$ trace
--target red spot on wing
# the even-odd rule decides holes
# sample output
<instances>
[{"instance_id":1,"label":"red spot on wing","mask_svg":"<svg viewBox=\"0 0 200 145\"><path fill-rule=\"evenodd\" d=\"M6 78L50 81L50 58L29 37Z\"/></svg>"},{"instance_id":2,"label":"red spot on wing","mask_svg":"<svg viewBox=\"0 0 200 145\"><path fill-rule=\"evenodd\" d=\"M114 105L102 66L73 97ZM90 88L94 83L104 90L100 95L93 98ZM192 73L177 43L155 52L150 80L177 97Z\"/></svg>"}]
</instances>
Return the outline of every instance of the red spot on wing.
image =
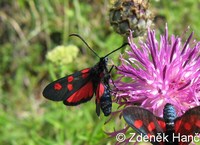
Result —
<instances>
[{"instance_id":1,"label":"red spot on wing","mask_svg":"<svg viewBox=\"0 0 200 145\"><path fill-rule=\"evenodd\" d=\"M190 131L192 127L190 123L186 122L184 125L184 128L189 131L189 129Z\"/></svg>"},{"instance_id":2,"label":"red spot on wing","mask_svg":"<svg viewBox=\"0 0 200 145\"><path fill-rule=\"evenodd\" d=\"M197 120L195 123L196 126L200 128L200 120Z\"/></svg>"},{"instance_id":3,"label":"red spot on wing","mask_svg":"<svg viewBox=\"0 0 200 145\"><path fill-rule=\"evenodd\" d=\"M81 71L82 75L82 77L83 79L88 77L89 73L88 73L90 70L90 68L86 68L88 69L85 69Z\"/></svg>"},{"instance_id":4,"label":"red spot on wing","mask_svg":"<svg viewBox=\"0 0 200 145\"><path fill-rule=\"evenodd\" d=\"M61 90L62 89L62 85L59 83L55 83L54 85L54 89L57 90Z\"/></svg>"},{"instance_id":5,"label":"red spot on wing","mask_svg":"<svg viewBox=\"0 0 200 145\"><path fill-rule=\"evenodd\" d=\"M75 103L80 102L80 101L85 99L90 98L92 97L94 92L93 91L93 84L91 81L89 82L83 86L83 87L78 90L67 99L66 101L70 103Z\"/></svg>"},{"instance_id":6,"label":"red spot on wing","mask_svg":"<svg viewBox=\"0 0 200 145\"><path fill-rule=\"evenodd\" d=\"M136 121L135 120L133 124L137 129L138 127L138 129L142 127L143 123L141 120L137 120Z\"/></svg>"},{"instance_id":7,"label":"red spot on wing","mask_svg":"<svg viewBox=\"0 0 200 145\"><path fill-rule=\"evenodd\" d=\"M90 70L90 68L89 68L82 70L81 73L88 73Z\"/></svg>"},{"instance_id":8,"label":"red spot on wing","mask_svg":"<svg viewBox=\"0 0 200 145\"><path fill-rule=\"evenodd\" d=\"M73 85L72 84L68 84L67 87L69 91L73 90Z\"/></svg>"},{"instance_id":9,"label":"red spot on wing","mask_svg":"<svg viewBox=\"0 0 200 145\"><path fill-rule=\"evenodd\" d=\"M164 121L160 120L158 120L158 123L163 130L166 130L166 123Z\"/></svg>"},{"instance_id":10,"label":"red spot on wing","mask_svg":"<svg viewBox=\"0 0 200 145\"><path fill-rule=\"evenodd\" d=\"M74 77L73 76L69 76L67 79L68 83L72 82L74 79Z\"/></svg>"},{"instance_id":11,"label":"red spot on wing","mask_svg":"<svg viewBox=\"0 0 200 145\"><path fill-rule=\"evenodd\" d=\"M155 129L155 125L154 122L150 122L147 127L150 132L154 130Z\"/></svg>"},{"instance_id":12,"label":"red spot on wing","mask_svg":"<svg viewBox=\"0 0 200 145\"><path fill-rule=\"evenodd\" d=\"M100 99L104 93L105 89L103 84L101 83L100 82L97 88L96 93L97 102L100 102Z\"/></svg>"}]
</instances>

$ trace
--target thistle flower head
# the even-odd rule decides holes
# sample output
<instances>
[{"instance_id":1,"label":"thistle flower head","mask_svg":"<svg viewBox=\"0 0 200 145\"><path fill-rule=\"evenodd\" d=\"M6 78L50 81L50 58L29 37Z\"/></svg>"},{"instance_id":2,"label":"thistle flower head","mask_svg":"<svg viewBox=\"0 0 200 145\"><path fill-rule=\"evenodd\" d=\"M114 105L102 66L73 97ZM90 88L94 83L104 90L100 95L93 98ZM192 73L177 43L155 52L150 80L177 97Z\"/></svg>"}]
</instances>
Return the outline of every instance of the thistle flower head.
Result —
<instances>
[{"instance_id":1,"label":"thistle flower head","mask_svg":"<svg viewBox=\"0 0 200 145\"><path fill-rule=\"evenodd\" d=\"M131 28L133 37L137 37L143 35L145 31L146 33L147 28L151 26L153 18L153 15L149 7L149 0L116 0L113 4L113 5L110 9L109 18L110 16L110 23L116 32L122 35L129 35L129 31Z\"/></svg>"},{"instance_id":2,"label":"thistle flower head","mask_svg":"<svg viewBox=\"0 0 200 145\"><path fill-rule=\"evenodd\" d=\"M158 116L162 116L165 103L170 103L174 105L177 112L177 115L181 115L186 110L195 106L199 105L200 93L200 58L199 60L200 52L200 42L193 41L192 38L193 32L189 37L183 44L181 37L176 37L173 35L168 39L168 30L166 25L165 34L160 36L160 41L157 40L155 36L155 31L151 30L148 30L147 38L145 42L140 42L138 47L134 42L132 35L128 39L130 44L131 50L126 52L128 55L128 60L122 56L120 57L122 65L118 67L118 72L120 76L115 82L116 89L115 92L119 105L137 104L151 111Z\"/></svg>"}]
</instances>

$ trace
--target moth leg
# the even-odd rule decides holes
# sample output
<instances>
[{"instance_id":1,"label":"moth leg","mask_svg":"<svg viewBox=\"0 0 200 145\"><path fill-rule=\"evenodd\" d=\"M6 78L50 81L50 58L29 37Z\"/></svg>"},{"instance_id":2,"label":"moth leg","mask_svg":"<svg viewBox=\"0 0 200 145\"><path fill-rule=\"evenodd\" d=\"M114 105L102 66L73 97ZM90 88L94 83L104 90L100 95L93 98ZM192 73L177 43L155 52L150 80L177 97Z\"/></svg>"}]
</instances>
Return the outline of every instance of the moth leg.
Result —
<instances>
[{"instance_id":1,"label":"moth leg","mask_svg":"<svg viewBox=\"0 0 200 145\"><path fill-rule=\"evenodd\" d=\"M110 74L113 68L117 66L114 65L113 64L108 72Z\"/></svg>"},{"instance_id":2,"label":"moth leg","mask_svg":"<svg viewBox=\"0 0 200 145\"><path fill-rule=\"evenodd\" d=\"M117 88L115 85L113 80L110 74L112 73L110 72L114 69L112 68L118 68L116 67L118 66L112 65L109 71L107 72L109 72L109 76L112 83L115 88Z\"/></svg>"}]
</instances>

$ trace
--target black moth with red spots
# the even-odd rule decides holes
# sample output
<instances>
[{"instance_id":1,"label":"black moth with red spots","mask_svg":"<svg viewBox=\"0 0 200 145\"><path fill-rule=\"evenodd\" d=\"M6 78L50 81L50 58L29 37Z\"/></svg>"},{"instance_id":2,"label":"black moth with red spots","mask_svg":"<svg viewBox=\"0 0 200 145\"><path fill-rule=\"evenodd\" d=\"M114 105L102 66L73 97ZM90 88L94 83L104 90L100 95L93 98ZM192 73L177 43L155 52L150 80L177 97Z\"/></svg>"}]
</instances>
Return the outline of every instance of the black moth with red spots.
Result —
<instances>
[{"instance_id":1,"label":"black moth with red spots","mask_svg":"<svg viewBox=\"0 0 200 145\"><path fill-rule=\"evenodd\" d=\"M140 135L148 137L152 144L155 145L187 145L191 142L194 137L200 133L200 106L195 107L185 112L182 116L178 117L176 116L176 112L173 105L169 104L165 105L163 112L163 118L158 117L154 115L153 114L153 113L143 108L134 106L125 108L122 113L125 120L128 124L131 127ZM158 136L158 135L162 137L158 140L156 140Z\"/></svg>"},{"instance_id":2,"label":"black moth with red spots","mask_svg":"<svg viewBox=\"0 0 200 145\"><path fill-rule=\"evenodd\" d=\"M43 96L48 99L55 101L63 101L64 104L68 106L75 106L79 104L84 103L88 101L92 98L95 93L96 96L96 112L99 117L100 113L100 108L106 117L107 116L111 113L112 105L112 103L110 89L109 83L110 77L110 71L108 71L107 64L108 59L107 56L127 45L127 43L122 45L122 46L111 52L105 56L100 58L90 47L88 45L79 35L75 34L71 36L76 36L80 38L88 47L93 53L99 57L100 61L94 66L93 67L84 69L75 73L62 78L55 81L46 86L46 87L43 91Z\"/></svg>"}]
</instances>

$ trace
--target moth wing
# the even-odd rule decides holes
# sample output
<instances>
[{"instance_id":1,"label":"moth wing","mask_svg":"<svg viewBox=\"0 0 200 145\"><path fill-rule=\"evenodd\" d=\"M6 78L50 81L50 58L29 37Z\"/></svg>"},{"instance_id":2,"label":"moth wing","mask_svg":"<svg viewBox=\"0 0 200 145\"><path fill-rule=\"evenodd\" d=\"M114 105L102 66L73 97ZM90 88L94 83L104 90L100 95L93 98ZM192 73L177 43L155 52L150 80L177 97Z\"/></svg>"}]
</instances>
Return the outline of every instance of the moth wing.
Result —
<instances>
[{"instance_id":1,"label":"moth wing","mask_svg":"<svg viewBox=\"0 0 200 145\"><path fill-rule=\"evenodd\" d=\"M109 84L99 83L99 84L96 90L96 112L99 117L100 113L100 108L104 114L104 116L109 116L111 114L112 108L112 101L110 91Z\"/></svg>"},{"instance_id":2,"label":"moth wing","mask_svg":"<svg viewBox=\"0 0 200 145\"><path fill-rule=\"evenodd\" d=\"M92 87L91 86L91 78L90 73L91 69L89 68L85 69L81 70L83 71L79 71L75 73L62 78L55 81L46 86L44 90L43 91L43 96L48 99L55 101L63 101L71 97L74 97L73 93L74 94L79 94L80 100L82 99L80 98L85 98L85 96L80 96L81 88L87 88L88 93ZM86 93L82 94L85 95L85 94ZM76 92L78 91L79 93Z\"/></svg>"},{"instance_id":3,"label":"moth wing","mask_svg":"<svg viewBox=\"0 0 200 145\"><path fill-rule=\"evenodd\" d=\"M176 117L175 124L175 135L180 134L180 137L185 137L194 136L200 133L200 106L199 106L192 108L187 111L181 116L177 118ZM179 142L179 145L188 145L192 140L188 138L189 140L183 142Z\"/></svg>"},{"instance_id":4,"label":"moth wing","mask_svg":"<svg viewBox=\"0 0 200 145\"><path fill-rule=\"evenodd\" d=\"M128 107L124 109L122 113L123 117L130 127L131 127L138 133L143 136L153 137L157 136L158 133L164 133L165 125L165 123L163 119L159 117L156 117L153 113L148 110L139 107L131 106L133 107ZM164 144L161 142L157 143L159 142L153 141L151 138L151 143L155 145L159 145Z\"/></svg>"},{"instance_id":5,"label":"moth wing","mask_svg":"<svg viewBox=\"0 0 200 145\"><path fill-rule=\"evenodd\" d=\"M103 95L105 91L105 89L104 84L100 82L97 87L95 94L96 94L96 113L99 117L100 115L100 110L101 108L100 99Z\"/></svg>"}]
</instances>

